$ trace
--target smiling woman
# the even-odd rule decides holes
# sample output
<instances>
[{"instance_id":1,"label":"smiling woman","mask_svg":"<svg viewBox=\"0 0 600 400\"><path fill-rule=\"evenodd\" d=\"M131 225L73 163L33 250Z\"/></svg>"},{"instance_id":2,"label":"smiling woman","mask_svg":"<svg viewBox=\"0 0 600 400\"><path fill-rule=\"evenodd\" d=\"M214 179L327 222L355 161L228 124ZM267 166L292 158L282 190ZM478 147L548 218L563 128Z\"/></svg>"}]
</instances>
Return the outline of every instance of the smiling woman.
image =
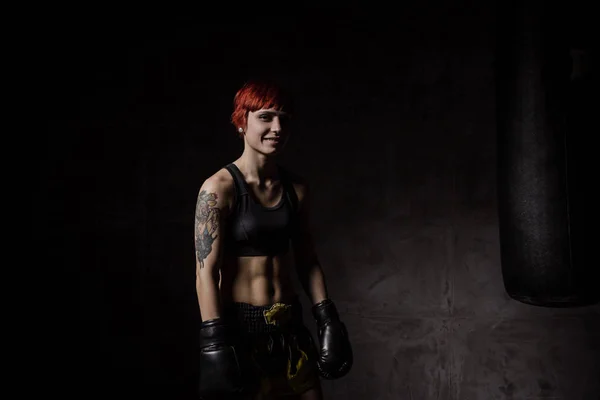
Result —
<instances>
[{"instance_id":1,"label":"smiling woman","mask_svg":"<svg viewBox=\"0 0 600 400\"><path fill-rule=\"evenodd\" d=\"M278 86L269 83L259 82L249 82L239 90L234 98L234 110L232 114L232 123L236 126L239 136L245 139L246 144L256 151L265 151L269 154L279 153L285 145L289 136L288 127L288 122L291 117L292 109L291 97Z\"/></svg>"},{"instance_id":2,"label":"smiling woman","mask_svg":"<svg viewBox=\"0 0 600 400\"><path fill-rule=\"evenodd\" d=\"M246 143L251 146L257 151L266 151L270 154L278 153L286 142L289 136L284 128L287 127L287 120L290 118L288 113L271 108L257 110L256 112L249 111L247 115L246 129L238 128L241 135L245 135ZM266 149L259 147L267 145Z\"/></svg>"},{"instance_id":3,"label":"smiling woman","mask_svg":"<svg viewBox=\"0 0 600 400\"><path fill-rule=\"evenodd\" d=\"M352 351L346 328L326 290L325 277L316 254L309 229L309 189L305 180L277 164L277 156L284 149L290 134L288 123L292 112L290 97L274 84L254 81L246 84L235 94L232 121L244 143L244 150L241 156L205 180L198 195L195 224L196 270L196 286L201 316L200 393L203 399L230 398L234 394L243 394L252 399L277 398L322 399L319 376L328 379L337 379L347 374L353 363ZM311 310L317 324L320 349L304 324L301 304L292 284L291 274L294 270L312 304Z\"/></svg>"}]
</instances>

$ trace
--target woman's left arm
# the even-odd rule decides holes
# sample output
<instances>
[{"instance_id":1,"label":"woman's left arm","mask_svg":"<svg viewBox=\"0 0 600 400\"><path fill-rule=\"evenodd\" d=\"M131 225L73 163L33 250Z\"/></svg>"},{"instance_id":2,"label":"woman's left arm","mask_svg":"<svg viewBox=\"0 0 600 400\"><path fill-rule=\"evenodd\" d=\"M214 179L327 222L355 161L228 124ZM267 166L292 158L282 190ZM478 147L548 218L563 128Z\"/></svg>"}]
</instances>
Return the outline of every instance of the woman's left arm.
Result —
<instances>
[{"instance_id":1,"label":"woman's left arm","mask_svg":"<svg viewBox=\"0 0 600 400\"><path fill-rule=\"evenodd\" d=\"M305 292L313 305L318 303L328 298L326 282L324 273L319 262L311 232L310 209L310 196L309 187L306 182L297 185L296 190L299 205L298 216L296 227L292 240L293 251L295 259L295 265L298 278Z\"/></svg>"},{"instance_id":2,"label":"woman's left arm","mask_svg":"<svg viewBox=\"0 0 600 400\"><path fill-rule=\"evenodd\" d=\"M337 309L332 300L328 298L324 274L318 259L311 233L309 213L310 209L308 184L303 184L298 192L299 206L299 218L294 237L292 239L298 277L312 304L311 311L317 325L317 332L320 344L319 355L316 363L320 376L327 379L337 379L346 375L353 366L353 352L345 324L341 322Z\"/></svg>"}]
</instances>

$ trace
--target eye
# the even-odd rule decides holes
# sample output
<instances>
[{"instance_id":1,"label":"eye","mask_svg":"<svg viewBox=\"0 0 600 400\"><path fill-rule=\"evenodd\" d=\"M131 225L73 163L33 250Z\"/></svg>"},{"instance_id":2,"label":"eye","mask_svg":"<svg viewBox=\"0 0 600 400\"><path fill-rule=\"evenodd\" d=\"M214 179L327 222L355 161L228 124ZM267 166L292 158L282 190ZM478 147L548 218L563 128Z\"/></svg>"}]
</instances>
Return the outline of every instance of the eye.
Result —
<instances>
[{"instance_id":1,"label":"eye","mask_svg":"<svg viewBox=\"0 0 600 400\"><path fill-rule=\"evenodd\" d=\"M260 116L259 114L259 119L263 120L264 121L270 121L272 120L272 116L269 114L261 114Z\"/></svg>"}]
</instances>

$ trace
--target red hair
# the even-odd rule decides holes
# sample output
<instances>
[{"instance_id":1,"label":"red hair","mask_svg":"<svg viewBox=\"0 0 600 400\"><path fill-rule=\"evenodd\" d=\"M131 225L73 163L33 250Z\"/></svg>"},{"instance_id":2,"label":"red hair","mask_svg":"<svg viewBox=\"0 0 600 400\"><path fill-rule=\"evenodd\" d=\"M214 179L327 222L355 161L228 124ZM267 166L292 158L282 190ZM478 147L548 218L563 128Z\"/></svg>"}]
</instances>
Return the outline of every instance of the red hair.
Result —
<instances>
[{"instance_id":1,"label":"red hair","mask_svg":"<svg viewBox=\"0 0 600 400\"><path fill-rule=\"evenodd\" d=\"M273 82L265 81L253 80L246 83L239 89L234 98L233 105L233 112L231 116L231 121L236 128L245 128L247 121L247 116L249 111L253 112L265 108L273 108L282 111L291 112L292 105L291 100L282 87ZM239 136L243 135L238 132Z\"/></svg>"}]
</instances>

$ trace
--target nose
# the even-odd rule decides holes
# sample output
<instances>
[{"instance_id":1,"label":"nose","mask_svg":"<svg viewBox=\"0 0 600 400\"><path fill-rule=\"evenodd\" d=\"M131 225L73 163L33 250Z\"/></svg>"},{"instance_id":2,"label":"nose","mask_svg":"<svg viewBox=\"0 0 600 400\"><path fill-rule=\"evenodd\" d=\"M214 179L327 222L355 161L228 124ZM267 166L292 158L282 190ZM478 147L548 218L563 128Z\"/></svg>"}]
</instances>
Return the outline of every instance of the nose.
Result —
<instances>
[{"instance_id":1,"label":"nose","mask_svg":"<svg viewBox=\"0 0 600 400\"><path fill-rule=\"evenodd\" d=\"M281 122L279 118L277 116L273 118L271 125L271 131L274 132L281 132Z\"/></svg>"}]
</instances>

